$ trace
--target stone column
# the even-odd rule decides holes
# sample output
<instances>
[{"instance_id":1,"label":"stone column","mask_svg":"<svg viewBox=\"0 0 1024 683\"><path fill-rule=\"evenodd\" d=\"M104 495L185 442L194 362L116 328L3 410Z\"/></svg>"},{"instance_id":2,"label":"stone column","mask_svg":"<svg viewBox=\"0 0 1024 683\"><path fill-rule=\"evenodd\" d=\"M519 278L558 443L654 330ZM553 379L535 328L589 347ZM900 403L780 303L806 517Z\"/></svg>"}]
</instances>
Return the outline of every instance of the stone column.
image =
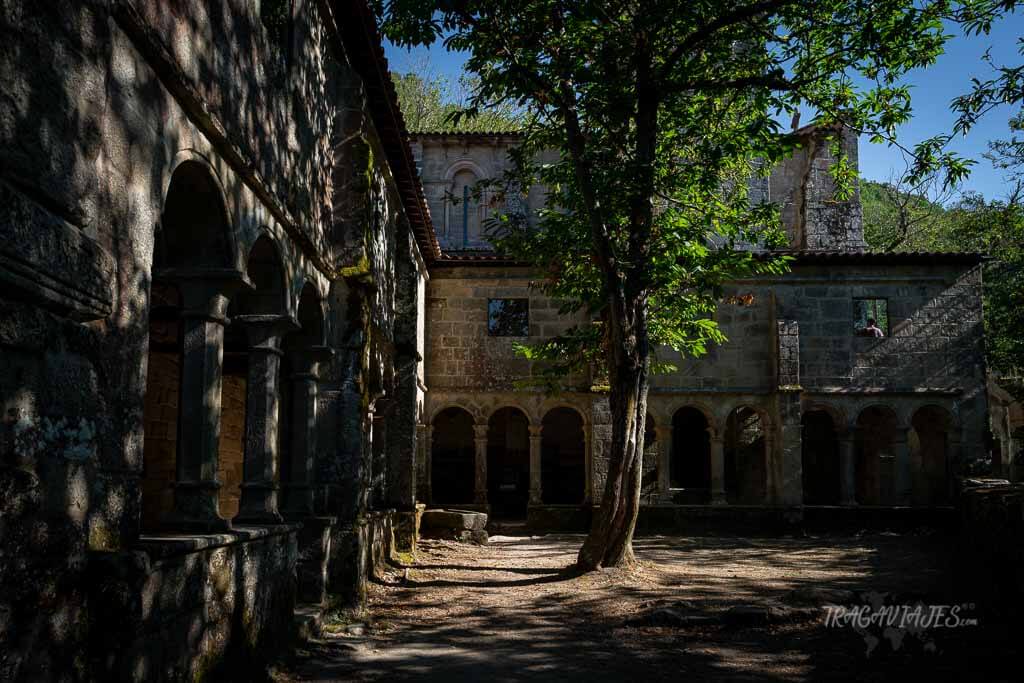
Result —
<instances>
[{"instance_id":1,"label":"stone column","mask_svg":"<svg viewBox=\"0 0 1024 683\"><path fill-rule=\"evenodd\" d=\"M542 457L542 431L543 427L539 425L532 425L529 427L530 437L529 464L530 474L529 502L532 506L542 504L542 473L541 469Z\"/></svg>"},{"instance_id":2,"label":"stone column","mask_svg":"<svg viewBox=\"0 0 1024 683\"><path fill-rule=\"evenodd\" d=\"M219 516L219 491L221 484L217 477L220 428L223 348L227 309L231 295L243 287L251 285L241 271L204 269L191 271L164 271L157 276L175 283L182 296L183 351L180 386L174 509L165 520L166 525L185 531L214 532L230 529L230 522Z\"/></svg>"},{"instance_id":3,"label":"stone column","mask_svg":"<svg viewBox=\"0 0 1024 683\"><path fill-rule=\"evenodd\" d=\"M432 446L433 424L423 425L423 445L424 467L423 496L423 502L429 506L432 502Z\"/></svg>"},{"instance_id":4,"label":"stone column","mask_svg":"<svg viewBox=\"0 0 1024 683\"><path fill-rule=\"evenodd\" d=\"M290 350L287 355L293 371L289 378L292 386L292 398L290 446L290 481L283 483L288 492L285 516L290 519L301 519L314 516L315 456L317 445L317 414L319 363L328 360L334 352L329 347L318 346Z\"/></svg>"},{"instance_id":5,"label":"stone column","mask_svg":"<svg viewBox=\"0 0 1024 683\"><path fill-rule=\"evenodd\" d=\"M593 473L592 450L592 426L588 423L584 423L583 428L584 441L585 473L584 504L593 504L594 500L593 491Z\"/></svg>"},{"instance_id":6,"label":"stone column","mask_svg":"<svg viewBox=\"0 0 1024 683\"><path fill-rule=\"evenodd\" d=\"M856 500L855 438L855 428L851 428L838 436L839 452L839 475L840 505L847 506L856 506Z\"/></svg>"},{"instance_id":7,"label":"stone column","mask_svg":"<svg viewBox=\"0 0 1024 683\"><path fill-rule=\"evenodd\" d=\"M673 431L671 426L656 426L656 432L658 460L657 467L657 495L662 502L671 502L671 468L672 439Z\"/></svg>"},{"instance_id":8,"label":"stone column","mask_svg":"<svg viewBox=\"0 0 1024 683\"><path fill-rule=\"evenodd\" d=\"M896 428L893 445L894 467L894 500L891 504L902 505L911 505L913 483L910 452L907 436L909 429L901 426Z\"/></svg>"},{"instance_id":9,"label":"stone column","mask_svg":"<svg viewBox=\"0 0 1024 683\"><path fill-rule=\"evenodd\" d=\"M488 425L484 424L478 424L474 426L475 438L475 472L474 503L479 504L487 504L487 439Z\"/></svg>"},{"instance_id":10,"label":"stone column","mask_svg":"<svg viewBox=\"0 0 1024 683\"><path fill-rule=\"evenodd\" d=\"M711 504L716 505L725 505L727 501L724 485L725 478L724 473L724 439L722 434L709 428L710 441L711 475Z\"/></svg>"},{"instance_id":11,"label":"stone column","mask_svg":"<svg viewBox=\"0 0 1024 683\"><path fill-rule=\"evenodd\" d=\"M245 330L250 347L249 354L246 401L245 448L239 510L235 522L253 524L275 524L284 521L278 510L276 473L278 468L280 381L281 341L285 333L299 326L291 317L279 315L243 315L235 319Z\"/></svg>"}]
</instances>

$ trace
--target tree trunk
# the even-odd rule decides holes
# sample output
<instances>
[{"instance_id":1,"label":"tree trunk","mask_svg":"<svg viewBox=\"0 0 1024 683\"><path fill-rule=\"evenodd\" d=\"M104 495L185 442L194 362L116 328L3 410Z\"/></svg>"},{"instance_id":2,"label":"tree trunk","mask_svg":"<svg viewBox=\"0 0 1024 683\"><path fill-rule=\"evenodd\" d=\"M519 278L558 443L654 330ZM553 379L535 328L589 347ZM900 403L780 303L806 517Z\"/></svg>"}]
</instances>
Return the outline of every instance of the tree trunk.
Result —
<instances>
[{"instance_id":1,"label":"tree trunk","mask_svg":"<svg viewBox=\"0 0 1024 683\"><path fill-rule=\"evenodd\" d=\"M640 502L644 432L648 388L649 354L647 339L645 302L639 298L626 308L632 315L625 316L628 321L610 321L612 330L609 374L612 435L607 477L602 498L589 534L578 555L577 568L586 571L612 566L629 567L635 563L632 540Z\"/></svg>"}]
</instances>

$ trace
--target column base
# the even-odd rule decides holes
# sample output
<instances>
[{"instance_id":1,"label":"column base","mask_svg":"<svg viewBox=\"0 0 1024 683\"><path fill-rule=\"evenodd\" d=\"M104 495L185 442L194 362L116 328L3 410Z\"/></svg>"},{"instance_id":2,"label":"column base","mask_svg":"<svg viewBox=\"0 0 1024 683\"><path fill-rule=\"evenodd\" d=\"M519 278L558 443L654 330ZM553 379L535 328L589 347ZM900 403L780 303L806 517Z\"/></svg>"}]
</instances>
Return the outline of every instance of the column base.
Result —
<instances>
[{"instance_id":1,"label":"column base","mask_svg":"<svg viewBox=\"0 0 1024 683\"><path fill-rule=\"evenodd\" d=\"M720 492L713 492L711 499L710 504L716 506L721 506L728 505L727 497L724 491Z\"/></svg>"},{"instance_id":2,"label":"column base","mask_svg":"<svg viewBox=\"0 0 1024 683\"><path fill-rule=\"evenodd\" d=\"M219 533L231 530L231 520L220 517L218 494L222 484L218 481L177 482L174 485L174 508L162 521L160 525L170 530L192 533Z\"/></svg>"},{"instance_id":3,"label":"column base","mask_svg":"<svg viewBox=\"0 0 1024 683\"><path fill-rule=\"evenodd\" d=\"M274 483L242 483L241 488L241 496L238 514L233 519L234 523L239 524L271 525L284 523L284 519L277 508L277 488Z\"/></svg>"},{"instance_id":4,"label":"column base","mask_svg":"<svg viewBox=\"0 0 1024 683\"><path fill-rule=\"evenodd\" d=\"M280 511L285 519L300 521L305 518L315 516L315 510L314 491L313 487L305 484L286 484L282 487L288 492L287 503Z\"/></svg>"}]
</instances>

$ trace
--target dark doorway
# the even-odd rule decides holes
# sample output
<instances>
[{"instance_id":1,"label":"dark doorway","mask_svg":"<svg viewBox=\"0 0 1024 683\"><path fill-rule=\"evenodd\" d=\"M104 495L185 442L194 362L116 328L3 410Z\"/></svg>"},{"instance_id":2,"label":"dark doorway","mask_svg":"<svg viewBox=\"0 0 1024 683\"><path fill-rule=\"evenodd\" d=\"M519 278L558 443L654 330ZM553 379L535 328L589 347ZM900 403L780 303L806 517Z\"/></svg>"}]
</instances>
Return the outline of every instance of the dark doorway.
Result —
<instances>
[{"instance_id":1,"label":"dark doorway","mask_svg":"<svg viewBox=\"0 0 1024 683\"><path fill-rule=\"evenodd\" d=\"M855 486L857 503L863 505L892 505L896 502L895 479L895 440L898 421L897 417L891 409L880 406L872 406L863 410L858 417L856 437Z\"/></svg>"},{"instance_id":2,"label":"dark doorway","mask_svg":"<svg viewBox=\"0 0 1024 683\"><path fill-rule=\"evenodd\" d=\"M495 412L489 420L488 439L488 498L493 516L503 518L525 518L529 496L529 419L517 408L504 408Z\"/></svg>"},{"instance_id":3,"label":"dark doorway","mask_svg":"<svg viewBox=\"0 0 1024 683\"><path fill-rule=\"evenodd\" d=\"M728 502L735 504L764 504L766 497L767 462L765 432L763 420L756 410L746 406L741 406L733 410L727 419L724 445L724 485Z\"/></svg>"},{"instance_id":4,"label":"dark doorway","mask_svg":"<svg viewBox=\"0 0 1024 683\"><path fill-rule=\"evenodd\" d=\"M431 482L432 504L437 505L451 505L470 504L474 499L475 454L474 433L474 420L471 414L465 410L457 407L451 407L440 412L433 421L431 460Z\"/></svg>"},{"instance_id":5,"label":"dark doorway","mask_svg":"<svg viewBox=\"0 0 1024 683\"><path fill-rule=\"evenodd\" d=\"M801 443L803 498L805 504L814 505L838 505L840 501L840 483L839 444L837 432L831 414L822 410L814 410L804 413L802 420L802 439Z\"/></svg>"},{"instance_id":6,"label":"dark doorway","mask_svg":"<svg viewBox=\"0 0 1024 683\"><path fill-rule=\"evenodd\" d=\"M583 421L577 412L569 408L556 408L546 413L542 423L542 492L543 502L551 504L582 504L585 494L586 460Z\"/></svg>"},{"instance_id":7,"label":"dark doorway","mask_svg":"<svg viewBox=\"0 0 1024 683\"><path fill-rule=\"evenodd\" d=\"M672 422L673 434L670 467L670 486L674 489L685 489L683 493L677 493L675 497L679 502L692 503L704 503L709 500L711 483L710 458L710 436L708 432L708 421L701 411L692 407L683 407L674 414Z\"/></svg>"}]
</instances>

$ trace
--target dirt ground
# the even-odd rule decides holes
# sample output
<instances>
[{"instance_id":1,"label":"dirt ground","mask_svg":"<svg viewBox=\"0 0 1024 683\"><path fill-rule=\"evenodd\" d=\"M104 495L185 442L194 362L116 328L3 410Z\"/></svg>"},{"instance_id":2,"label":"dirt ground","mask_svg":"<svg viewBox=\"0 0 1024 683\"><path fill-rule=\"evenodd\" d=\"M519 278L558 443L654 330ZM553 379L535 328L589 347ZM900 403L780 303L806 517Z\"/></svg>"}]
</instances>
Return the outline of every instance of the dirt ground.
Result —
<instances>
[{"instance_id":1,"label":"dirt ground","mask_svg":"<svg viewBox=\"0 0 1024 683\"><path fill-rule=\"evenodd\" d=\"M950 568L952 540L938 534L916 534L756 539L647 537L634 542L640 566L630 573L611 569L579 576L567 571L583 538L579 536L495 537L484 547L441 541L422 541L416 562L371 585L368 614L358 623L335 621L323 640L306 645L275 671L278 681L377 680L503 681L523 680L646 681L716 678L757 681L852 680L1022 680L1004 668L1016 653L1014 629L995 624L952 590ZM961 605L960 617L977 618L978 625L889 632L875 625L827 627L820 590L847 590L850 606L892 604ZM665 625L665 615L683 618Z\"/></svg>"}]
</instances>

